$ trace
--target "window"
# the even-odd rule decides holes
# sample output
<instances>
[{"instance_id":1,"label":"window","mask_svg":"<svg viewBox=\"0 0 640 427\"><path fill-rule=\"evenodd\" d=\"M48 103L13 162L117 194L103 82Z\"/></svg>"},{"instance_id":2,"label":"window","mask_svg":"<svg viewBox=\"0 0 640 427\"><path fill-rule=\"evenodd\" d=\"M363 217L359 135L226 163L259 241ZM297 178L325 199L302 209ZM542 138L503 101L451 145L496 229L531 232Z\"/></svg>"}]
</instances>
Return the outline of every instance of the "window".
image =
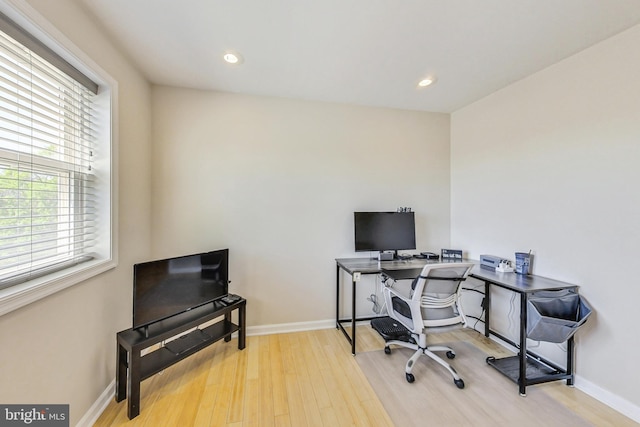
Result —
<instances>
[{"instance_id":1,"label":"window","mask_svg":"<svg viewBox=\"0 0 640 427\"><path fill-rule=\"evenodd\" d=\"M36 284L40 287L52 278L89 268L105 260L111 261L111 195L110 132L110 107L105 105L105 94L98 85L6 16L0 13L0 292L19 287L22 292ZM57 285L62 288L72 284L66 276L67 284Z\"/></svg>"}]
</instances>

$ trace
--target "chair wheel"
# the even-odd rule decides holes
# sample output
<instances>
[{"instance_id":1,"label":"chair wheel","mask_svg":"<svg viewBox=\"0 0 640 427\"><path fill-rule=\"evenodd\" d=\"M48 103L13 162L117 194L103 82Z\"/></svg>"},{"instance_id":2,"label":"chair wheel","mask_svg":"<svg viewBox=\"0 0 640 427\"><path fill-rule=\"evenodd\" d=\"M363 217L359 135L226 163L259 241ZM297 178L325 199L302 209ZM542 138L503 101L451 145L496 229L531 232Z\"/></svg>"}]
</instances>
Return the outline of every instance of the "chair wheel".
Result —
<instances>
[{"instance_id":1,"label":"chair wheel","mask_svg":"<svg viewBox=\"0 0 640 427\"><path fill-rule=\"evenodd\" d=\"M391 354L391 350L389 346L385 346L384 351L386 355L387 353L387 355Z\"/></svg>"},{"instance_id":2,"label":"chair wheel","mask_svg":"<svg viewBox=\"0 0 640 427\"><path fill-rule=\"evenodd\" d=\"M465 385L463 380L461 379L457 379L459 380L454 380L455 385L460 389L464 389Z\"/></svg>"},{"instance_id":3,"label":"chair wheel","mask_svg":"<svg viewBox=\"0 0 640 427\"><path fill-rule=\"evenodd\" d=\"M413 383L415 381L415 377L414 375L410 373L406 373L406 379L409 383Z\"/></svg>"},{"instance_id":4,"label":"chair wheel","mask_svg":"<svg viewBox=\"0 0 640 427\"><path fill-rule=\"evenodd\" d=\"M446 354L447 358L449 359L453 359L457 356L456 355L453 351L448 351Z\"/></svg>"}]
</instances>

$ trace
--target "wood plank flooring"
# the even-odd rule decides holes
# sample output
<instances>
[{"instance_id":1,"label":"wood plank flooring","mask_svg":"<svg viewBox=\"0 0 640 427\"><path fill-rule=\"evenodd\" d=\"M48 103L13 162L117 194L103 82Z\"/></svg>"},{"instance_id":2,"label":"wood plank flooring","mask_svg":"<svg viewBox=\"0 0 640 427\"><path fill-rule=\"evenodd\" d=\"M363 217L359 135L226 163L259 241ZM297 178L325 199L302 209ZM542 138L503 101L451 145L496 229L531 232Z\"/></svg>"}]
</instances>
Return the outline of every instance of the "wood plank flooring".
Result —
<instances>
[{"instance_id":1,"label":"wood plank flooring","mask_svg":"<svg viewBox=\"0 0 640 427\"><path fill-rule=\"evenodd\" d=\"M247 337L247 345L243 351L237 351L237 340L216 343L143 382L141 386L141 411L138 417L128 421L126 402L111 402L94 426L216 426L242 427L257 426L288 426L292 427L313 426L352 426L393 427L392 422L358 366L342 333L334 328L314 331ZM597 426L637 426L638 424L576 389L565 386L563 382L557 382L535 386L543 388L560 402ZM430 342L461 340L469 341L485 352L498 356L509 354L506 350L475 331L462 330L430 337ZM358 326L358 352L383 349L383 341L368 325ZM518 390L514 383L514 394Z\"/></svg>"}]
</instances>

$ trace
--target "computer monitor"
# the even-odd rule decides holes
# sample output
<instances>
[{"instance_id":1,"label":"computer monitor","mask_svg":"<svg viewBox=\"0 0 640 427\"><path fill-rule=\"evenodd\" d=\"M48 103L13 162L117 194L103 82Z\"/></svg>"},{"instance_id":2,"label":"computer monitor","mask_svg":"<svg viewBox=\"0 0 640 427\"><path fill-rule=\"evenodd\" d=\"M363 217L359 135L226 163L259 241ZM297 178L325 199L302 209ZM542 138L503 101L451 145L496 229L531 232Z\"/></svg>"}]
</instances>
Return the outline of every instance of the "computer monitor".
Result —
<instances>
[{"instance_id":1,"label":"computer monitor","mask_svg":"<svg viewBox=\"0 0 640 427\"><path fill-rule=\"evenodd\" d=\"M355 251L391 251L416 249L415 226L415 217L414 212L354 212Z\"/></svg>"}]
</instances>

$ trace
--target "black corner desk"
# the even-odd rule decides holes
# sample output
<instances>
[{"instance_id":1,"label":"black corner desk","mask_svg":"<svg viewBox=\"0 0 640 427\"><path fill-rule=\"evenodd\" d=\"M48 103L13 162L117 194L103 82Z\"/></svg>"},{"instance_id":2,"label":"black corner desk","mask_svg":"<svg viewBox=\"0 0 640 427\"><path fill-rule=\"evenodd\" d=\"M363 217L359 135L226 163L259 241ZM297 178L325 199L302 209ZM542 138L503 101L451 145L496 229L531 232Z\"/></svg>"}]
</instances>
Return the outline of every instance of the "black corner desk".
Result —
<instances>
[{"instance_id":1,"label":"black corner desk","mask_svg":"<svg viewBox=\"0 0 640 427\"><path fill-rule=\"evenodd\" d=\"M519 354L504 358L486 358L489 364L518 384L520 395L526 396L526 386L557 380L566 380L567 385L573 385L574 379L573 369L574 343L573 335L567 341L567 359L565 369L527 350L527 299L532 293L541 291L566 290L576 290L579 286L535 275L521 275L514 273L501 273L484 268L477 264L471 272L471 277L484 282L485 288L485 321L484 336L493 335L517 348ZM356 322L370 320L377 316L356 318L356 290L361 275L384 273L395 280L416 278L427 263L435 263L439 261L429 261L421 259L382 261L366 258L344 258L336 260L336 328L341 330L351 345L352 355L356 355ZM491 286L495 286L520 294L520 315L519 342L515 342L492 330L490 324ZM340 307L341 281L341 270L351 276L352 305L350 318L341 318ZM351 323L351 335L343 328L342 323Z\"/></svg>"}]
</instances>

